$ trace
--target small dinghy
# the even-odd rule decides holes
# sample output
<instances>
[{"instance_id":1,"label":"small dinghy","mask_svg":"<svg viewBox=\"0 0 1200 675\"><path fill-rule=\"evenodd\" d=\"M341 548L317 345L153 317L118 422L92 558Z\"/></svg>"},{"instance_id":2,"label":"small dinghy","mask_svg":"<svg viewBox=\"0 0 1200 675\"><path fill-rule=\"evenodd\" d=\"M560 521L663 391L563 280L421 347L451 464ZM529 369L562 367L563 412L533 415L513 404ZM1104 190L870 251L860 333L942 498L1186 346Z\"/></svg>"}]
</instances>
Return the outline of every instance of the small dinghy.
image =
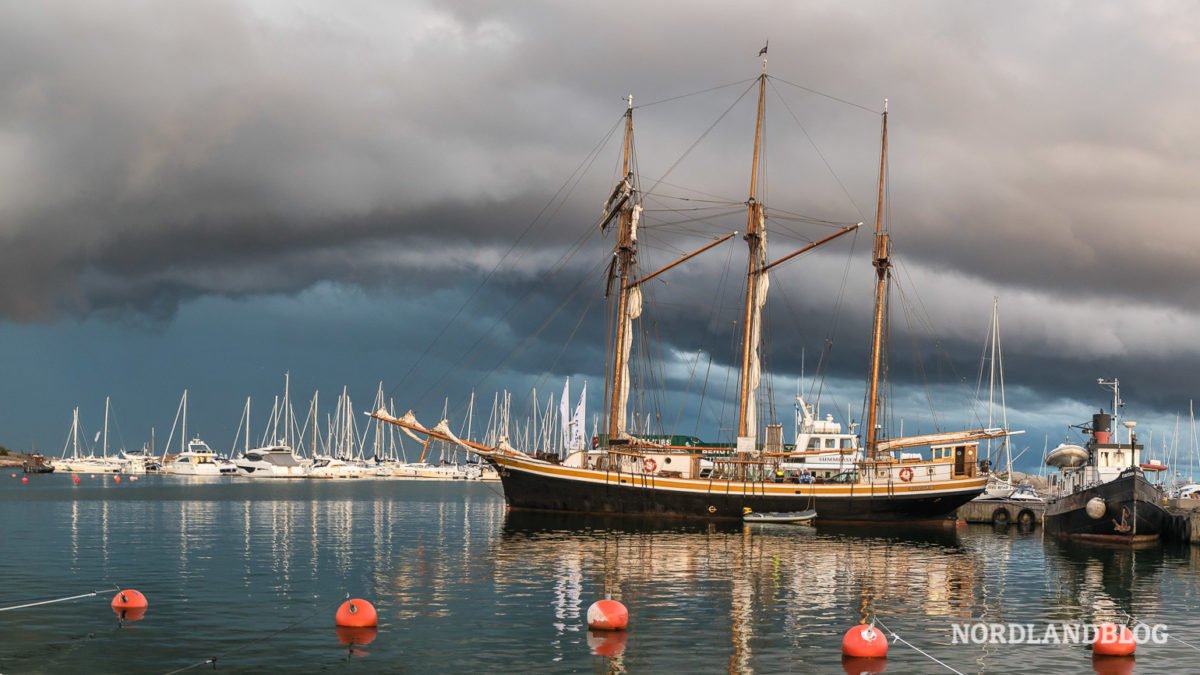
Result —
<instances>
[{"instance_id":1,"label":"small dinghy","mask_svg":"<svg viewBox=\"0 0 1200 675\"><path fill-rule=\"evenodd\" d=\"M796 512L769 512L761 513L751 512L743 514L743 521L749 523L805 524L811 523L817 516L817 512L812 509Z\"/></svg>"}]
</instances>

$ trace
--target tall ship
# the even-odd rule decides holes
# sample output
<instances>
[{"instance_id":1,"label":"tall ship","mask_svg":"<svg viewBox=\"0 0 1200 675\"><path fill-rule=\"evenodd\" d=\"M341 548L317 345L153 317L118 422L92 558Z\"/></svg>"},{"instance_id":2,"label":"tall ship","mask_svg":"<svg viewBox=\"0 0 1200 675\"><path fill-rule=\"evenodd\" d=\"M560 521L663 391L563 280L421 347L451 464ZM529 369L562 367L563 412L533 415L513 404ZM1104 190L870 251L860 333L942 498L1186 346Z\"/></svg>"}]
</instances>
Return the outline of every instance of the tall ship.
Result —
<instances>
[{"instance_id":1,"label":"tall ship","mask_svg":"<svg viewBox=\"0 0 1200 675\"><path fill-rule=\"evenodd\" d=\"M643 192L634 164L632 96L624 115L624 140L618 180L606 203L599 229L615 233L607 284L611 318L602 433L594 439L593 448L574 451L562 458L517 449L502 435L492 446L456 437L446 419L431 428L421 424L411 411L397 418L381 407L371 416L398 425L419 440L450 442L479 455L498 471L508 503L512 509L701 518L741 518L748 512L796 512L815 509L825 521L906 521L941 520L984 491L988 478L976 463L979 441L1009 435L1006 429L986 428L889 438L884 431L889 291L892 279L891 239L885 224L885 184L888 145L886 101L881 116L880 154L873 249L874 300L862 442L800 402L797 448L785 449L778 424L765 424L758 411L766 406L760 387L764 341L762 314L769 288L768 273L781 264L858 229L862 224L833 225L835 231L771 262L766 247L768 212L764 177L766 93L769 81L766 58L756 79L757 109L743 239L748 245L742 296L739 302L735 441L722 451L648 439L630 424L631 352L635 324L643 313L642 290L648 281L738 234L729 234L647 275L639 266L638 244ZM803 470L810 464L825 474Z\"/></svg>"},{"instance_id":2,"label":"tall ship","mask_svg":"<svg viewBox=\"0 0 1200 675\"><path fill-rule=\"evenodd\" d=\"M1142 446L1138 444L1133 420L1122 423L1128 431L1127 441L1122 443L1114 431L1116 413L1122 406L1119 391L1119 380L1098 381L1113 390L1113 415L1101 410L1092 416L1092 423L1077 426L1088 438L1084 445L1062 444L1047 454L1046 463L1060 471L1052 480L1052 496L1046 504L1044 526L1046 533L1056 536L1125 544L1153 543L1159 539L1169 516L1162 506L1167 494L1147 477L1167 468L1161 464L1141 461Z\"/></svg>"}]
</instances>

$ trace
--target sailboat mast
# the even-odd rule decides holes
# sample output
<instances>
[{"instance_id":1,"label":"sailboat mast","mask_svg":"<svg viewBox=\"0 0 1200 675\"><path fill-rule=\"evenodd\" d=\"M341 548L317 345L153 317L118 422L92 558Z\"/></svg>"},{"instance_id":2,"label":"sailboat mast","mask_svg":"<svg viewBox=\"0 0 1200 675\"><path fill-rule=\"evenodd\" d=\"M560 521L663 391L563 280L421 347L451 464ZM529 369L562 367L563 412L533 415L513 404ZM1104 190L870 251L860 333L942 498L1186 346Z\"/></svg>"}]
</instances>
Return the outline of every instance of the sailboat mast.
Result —
<instances>
[{"instance_id":1,"label":"sailboat mast","mask_svg":"<svg viewBox=\"0 0 1200 675\"><path fill-rule=\"evenodd\" d=\"M250 411L251 397L247 397L245 412L246 424L246 431L244 441L244 453L248 453L249 449L249 439L251 427L250 426Z\"/></svg>"},{"instance_id":2,"label":"sailboat mast","mask_svg":"<svg viewBox=\"0 0 1200 675\"><path fill-rule=\"evenodd\" d=\"M183 409L182 414L181 439L180 452L186 451L186 440L187 410L188 390L185 389L182 402Z\"/></svg>"},{"instance_id":3,"label":"sailboat mast","mask_svg":"<svg viewBox=\"0 0 1200 675\"><path fill-rule=\"evenodd\" d=\"M619 292L613 358L609 407L609 442L624 436L628 386L628 355L632 333L631 294L641 292L629 286L631 272L636 259L633 212L627 199L619 214L619 231L615 254L619 277ZM632 95L629 95L625 118L625 132L623 156L623 179L626 190L632 190L631 164L632 144Z\"/></svg>"},{"instance_id":4,"label":"sailboat mast","mask_svg":"<svg viewBox=\"0 0 1200 675\"><path fill-rule=\"evenodd\" d=\"M110 398L106 396L106 404L104 425L103 434L103 448L102 452L105 459L107 459L108 439L108 430L109 410Z\"/></svg>"},{"instance_id":5,"label":"sailboat mast","mask_svg":"<svg viewBox=\"0 0 1200 675\"><path fill-rule=\"evenodd\" d=\"M757 423L754 417L753 400L758 383L757 364L759 316L763 298L759 288L759 281L764 263L763 228L764 218L762 205L757 199L759 163L765 107L766 63L764 58L759 90L753 157L751 169L745 239L749 250L746 292L743 321L741 372L739 391L739 413L737 434L740 447L742 438L755 437Z\"/></svg>"},{"instance_id":6,"label":"sailboat mast","mask_svg":"<svg viewBox=\"0 0 1200 675\"><path fill-rule=\"evenodd\" d=\"M869 380L865 456L871 460L876 460L880 406L879 383L884 344L883 337L888 284L890 273L890 242L888 233L884 229L883 214L887 148L887 103L885 99L882 122L881 147L873 263L876 270L876 282Z\"/></svg>"}]
</instances>

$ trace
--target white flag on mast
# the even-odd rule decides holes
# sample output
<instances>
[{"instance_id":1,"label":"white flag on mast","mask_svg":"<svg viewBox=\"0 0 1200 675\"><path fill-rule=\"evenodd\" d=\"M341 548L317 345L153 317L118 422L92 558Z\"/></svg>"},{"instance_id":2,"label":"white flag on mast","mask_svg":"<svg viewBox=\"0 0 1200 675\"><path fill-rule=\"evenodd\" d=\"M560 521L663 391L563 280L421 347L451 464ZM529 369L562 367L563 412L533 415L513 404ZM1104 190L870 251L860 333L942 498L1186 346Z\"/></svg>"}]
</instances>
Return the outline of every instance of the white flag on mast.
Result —
<instances>
[{"instance_id":1,"label":"white flag on mast","mask_svg":"<svg viewBox=\"0 0 1200 675\"><path fill-rule=\"evenodd\" d=\"M570 449L572 439L571 424L570 396L569 383L569 376L564 383L564 387L560 401L560 417L562 448L564 452Z\"/></svg>"},{"instance_id":2,"label":"white flag on mast","mask_svg":"<svg viewBox=\"0 0 1200 675\"><path fill-rule=\"evenodd\" d=\"M570 446L570 450L575 451L583 450L586 446L586 442L584 437L585 433L586 402L587 390L587 384L585 380L575 412L571 423L572 439Z\"/></svg>"}]
</instances>

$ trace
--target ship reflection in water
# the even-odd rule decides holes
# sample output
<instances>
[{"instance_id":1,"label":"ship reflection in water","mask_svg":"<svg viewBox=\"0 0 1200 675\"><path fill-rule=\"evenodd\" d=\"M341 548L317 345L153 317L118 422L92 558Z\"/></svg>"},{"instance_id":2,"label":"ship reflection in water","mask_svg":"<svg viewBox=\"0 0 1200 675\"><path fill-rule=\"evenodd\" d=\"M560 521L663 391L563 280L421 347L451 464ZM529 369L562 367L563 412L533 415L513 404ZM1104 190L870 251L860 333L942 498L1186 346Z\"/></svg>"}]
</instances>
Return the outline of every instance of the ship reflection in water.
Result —
<instances>
[{"instance_id":1,"label":"ship reflection in water","mask_svg":"<svg viewBox=\"0 0 1200 675\"><path fill-rule=\"evenodd\" d=\"M1092 671L1087 647L1059 645L953 644L954 625L976 622L1044 625L1050 622L1094 623L1134 616L1194 644L1200 642L1200 623L1191 614L1200 601L1200 555L1191 549L1116 549L1041 539L1041 532L971 528L748 525L736 522L669 521L508 512L501 496L485 485L395 487L370 483L188 486L184 492L169 478L148 477L129 490L78 490L64 477L49 476L36 490L0 487L0 504L11 517L0 520L0 539L22 542L20 555L0 556L0 574L9 582L3 599L59 595L117 584L146 592L151 605L140 621L117 624L105 598L46 606L34 612L0 612L0 672L167 672L218 655L222 666L243 673L342 668L371 672L605 672L841 672L840 637L853 625L874 615L899 635L962 672L1011 672L1014 665L1047 673ZM332 628L333 612L348 594L369 599L379 611L380 628L367 639L349 639ZM1138 647L1137 666L1154 671L1193 671L1195 651L1172 642ZM586 608L609 593L631 611L627 633L592 633L586 629ZM902 643L892 642L886 672L935 672L941 668ZM136 650L136 665L123 656Z\"/></svg>"},{"instance_id":2,"label":"ship reflection in water","mask_svg":"<svg viewBox=\"0 0 1200 675\"><path fill-rule=\"evenodd\" d=\"M529 569L553 570L556 588L555 615L574 620L571 630L578 630L587 605L608 593L628 604L633 615L627 650L637 650L638 668L668 668L679 655L667 649L656 656L646 650L646 633L686 634L701 626L714 634L704 641L667 639L668 643L686 645L688 656L711 667L725 663L732 672L810 667L816 671L838 666L841 632L876 611L883 617L920 615L940 631L948 631L949 623L971 620L983 567L981 551L964 545L954 527L837 529L728 523L704 523L511 512L493 552L498 595L517 593L530 581Z\"/></svg>"}]
</instances>

